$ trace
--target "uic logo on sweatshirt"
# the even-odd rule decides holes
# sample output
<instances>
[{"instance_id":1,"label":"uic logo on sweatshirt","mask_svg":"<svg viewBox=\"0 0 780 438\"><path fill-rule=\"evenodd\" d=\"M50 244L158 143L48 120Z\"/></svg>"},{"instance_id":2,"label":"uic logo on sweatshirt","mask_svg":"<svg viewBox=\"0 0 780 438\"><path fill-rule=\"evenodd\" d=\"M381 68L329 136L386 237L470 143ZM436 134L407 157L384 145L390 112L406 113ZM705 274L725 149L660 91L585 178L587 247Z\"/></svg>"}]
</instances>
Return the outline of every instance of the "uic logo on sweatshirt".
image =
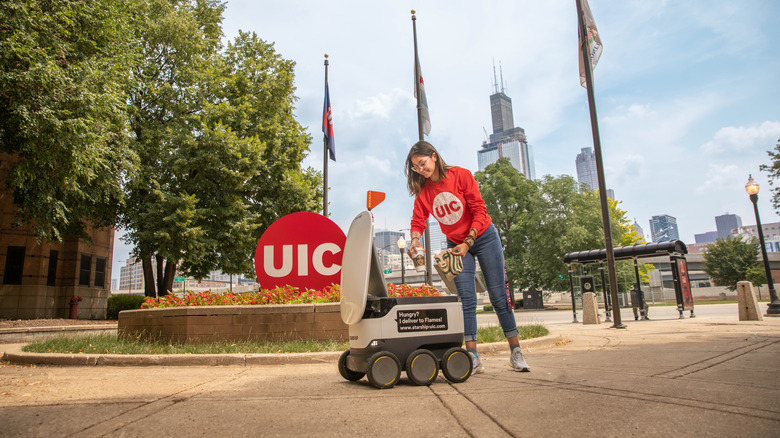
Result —
<instances>
[{"instance_id":1,"label":"uic logo on sweatshirt","mask_svg":"<svg viewBox=\"0 0 780 438\"><path fill-rule=\"evenodd\" d=\"M262 287L268 289L278 286L292 285L299 288L320 289L334 284L340 284L340 275L342 263L342 251L345 245L346 237L342 230L331 220L319 214L306 212L301 212L284 216L271 224L259 240L255 255L255 267L258 281Z\"/></svg>"},{"instance_id":2,"label":"uic logo on sweatshirt","mask_svg":"<svg viewBox=\"0 0 780 438\"><path fill-rule=\"evenodd\" d=\"M433 199L433 214L441 224L452 225L458 222L463 215L463 205L459 199L456 196L449 192L441 192Z\"/></svg>"}]
</instances>

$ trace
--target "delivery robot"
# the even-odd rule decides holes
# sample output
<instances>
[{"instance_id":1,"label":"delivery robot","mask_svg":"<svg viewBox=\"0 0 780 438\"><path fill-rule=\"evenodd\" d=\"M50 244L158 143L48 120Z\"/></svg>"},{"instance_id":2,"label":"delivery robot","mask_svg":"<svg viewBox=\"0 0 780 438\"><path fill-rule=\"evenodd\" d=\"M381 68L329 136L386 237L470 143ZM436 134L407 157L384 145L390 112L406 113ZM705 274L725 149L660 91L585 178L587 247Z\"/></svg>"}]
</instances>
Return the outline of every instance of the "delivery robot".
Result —
<instances>
[{"instance_id":1,"label":"delivery robot","mask_svg":"<svg viewBox=\"0 0 780 438\"><path fill-rule=\"evenodd\" d=\"M343 379L356 382L365 376L372 385L379 389L392 388L399 380L401 371L405 371L412 384L428 386L437 378L440 369L449 382L458 383L466 381L472 373L472 357L462 347L464 336L462 306L458 296L413 297L389 297L384 276L373 241L373 217L368 210L356 216L349 229L342 258L340 314L342 319L349 327L349 348L339 357L338 368Z\"/></svg>"}]
</instances>

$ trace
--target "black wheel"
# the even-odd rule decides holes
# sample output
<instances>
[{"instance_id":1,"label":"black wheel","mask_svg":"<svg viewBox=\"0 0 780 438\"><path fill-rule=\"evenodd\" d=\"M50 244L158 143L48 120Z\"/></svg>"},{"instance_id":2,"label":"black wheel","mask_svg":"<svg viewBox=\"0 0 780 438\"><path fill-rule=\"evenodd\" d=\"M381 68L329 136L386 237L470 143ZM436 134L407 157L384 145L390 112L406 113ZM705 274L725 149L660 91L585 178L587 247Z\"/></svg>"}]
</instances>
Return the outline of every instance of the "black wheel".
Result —
<instances>
[{"instance_id":1,"label":"black wheel","mask_svg":"<svg viewBox=\"0 0 780 438\"><path fill-rule=\"evenodd\" d=\"M349 381L355 381L359 380L366 375L364 373L350 370L346 364L347 359L351 351L347 350L341 354L338 363L338 368L340 373L343 378Z\"/></svg>"},{"instance_id":2,"label":"black wheel","mask_svg":"<svg viewBox=\"0 0 780 438\"><path fill-rule=\"evenodd\" d=\"M380 351L371 356L368 361L367 370L366 374L370 383L379 389L392 388L398 381L400 377L401 368L399 359L393 353L386 351Z\"/></svg>"},{"instance_id":3,"label":"black wheel","mask_svg":"<svg viewBox=\"0 0 780 438\"><path fill-rule=\"evenodd\" d=\"M438 361L434 354L428 350L420 349L411 353L406 362L406 373L408 377L414 384L422 386L428 386L436 379L439 370Z\"/></svg>"},{"instance_id":4,"label":"black wheel","mask_svg":"<svg viewBox=\"0 0 780 438\"><path fill-rule=\"evenodd\" d=\"M455 347L446 351L441 360L441 369L445 377L450 381L454 383L460 383L466 381L470 376L472 372L472 360L471 356L467 351L460 347Z\"/></svg>"}]
</instances>

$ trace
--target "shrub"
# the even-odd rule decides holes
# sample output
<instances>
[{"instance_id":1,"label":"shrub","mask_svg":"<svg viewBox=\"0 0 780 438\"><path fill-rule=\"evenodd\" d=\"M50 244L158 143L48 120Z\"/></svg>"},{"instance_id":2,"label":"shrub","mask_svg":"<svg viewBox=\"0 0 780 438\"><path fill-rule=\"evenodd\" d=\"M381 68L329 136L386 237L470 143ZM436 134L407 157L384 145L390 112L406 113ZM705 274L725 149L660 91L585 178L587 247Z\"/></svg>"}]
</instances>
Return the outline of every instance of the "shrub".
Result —
<instances>
[{"instance_id":1,"label":"shrub","mask_svg":"<svg viewBox=\"0 0 780 438\"><path fill-rule=\"evenodd\" d=\"M118 319L118 312L125 310L131 310L140 309L142 304L144 303L145 297L137 295L117 295L109 297L108 302L107 319Z\"/></svg>"}]
</instances>

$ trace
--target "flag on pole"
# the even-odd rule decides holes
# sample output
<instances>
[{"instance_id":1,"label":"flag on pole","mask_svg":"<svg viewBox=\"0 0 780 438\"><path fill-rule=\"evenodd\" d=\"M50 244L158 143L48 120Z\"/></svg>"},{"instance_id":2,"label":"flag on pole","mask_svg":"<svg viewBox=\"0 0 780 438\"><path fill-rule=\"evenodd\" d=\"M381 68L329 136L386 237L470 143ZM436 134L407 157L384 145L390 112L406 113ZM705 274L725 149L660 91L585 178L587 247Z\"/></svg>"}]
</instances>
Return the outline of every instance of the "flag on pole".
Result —
<instances>
[{"instance_id":1,"label":"flag on pole","mask_svg":"<svg viewBox=\"0 0 780 438\"><path fill-rule=\"evenodd\" d=\"M591 63L591 71L595 69L603 49L603 47L590 9L587 0L582 0L582 5L583 19L585 24L587 35L588 51ZM584 67L584 63L581 55L579 58L579 69L581 86L587 88ZM578 32L578 47L581 47L582 43L579 36L582 34Z\"/></svg>"},{"instance_id":2,"label":"flag on pole","mask_svg":"<svg viewBox=\"0 0 780 438\"><path fill-rule=\"evenodd\" d=\"M336 161L335 154L335 139L332 118L332 110L329 95L328 85L326 80L325 89L325 96L323 112L323 119L322 130L327 138L327 144L329 156L331 160Z\"/></svg>"},{"instance_id":3,"label":"flag on pole","mask_svg":"<svg viewBox=\"0 0 780 438\"><path fill-rule=\"evenodd\" d=\"M423 78L419 63L419 59L415 59L416 64L415 73L415 90L414 95L416 99L419 93L420 97L419 99L422 109L423 131L425 135L429 135L431 128L431 124L428 107L427 99L425 91Z\"/></svg>"}]
</instances>

